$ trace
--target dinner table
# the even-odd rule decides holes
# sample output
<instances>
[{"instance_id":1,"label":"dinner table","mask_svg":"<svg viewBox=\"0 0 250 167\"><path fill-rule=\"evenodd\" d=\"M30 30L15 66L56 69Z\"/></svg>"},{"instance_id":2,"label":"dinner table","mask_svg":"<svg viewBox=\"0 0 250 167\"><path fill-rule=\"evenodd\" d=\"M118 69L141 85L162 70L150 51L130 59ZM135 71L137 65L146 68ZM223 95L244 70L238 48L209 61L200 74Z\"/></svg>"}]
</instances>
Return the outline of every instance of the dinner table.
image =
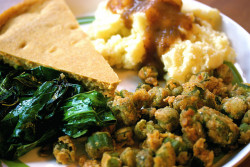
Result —
<instances>
[{"instance_id":1,"label":"dinner table","mask_svg":"<svg viewBox=\"0 0 250 167\"><path fill-rule=\"evenodd\" d=\"M250 33L250 0L196 0L203 3L209 6L216 8L224 14L232 19L240 25L249 33Z\"/></svg>"},{"instance_id":2,"label":"dinner table","mask_svg":"<svg viewBox=\"0 0 250 167\"><path fill-rule=\"evenodd\" d=\"M209 6L216 8L221 12L236 22L241 26L249 33L250 33L250 0L196 0L203 3ZM248 156L237 166L240 167L249 167L250 165L250 149ZM249 55L250 57L250 52Z\"/></svg>"}]
</instances>

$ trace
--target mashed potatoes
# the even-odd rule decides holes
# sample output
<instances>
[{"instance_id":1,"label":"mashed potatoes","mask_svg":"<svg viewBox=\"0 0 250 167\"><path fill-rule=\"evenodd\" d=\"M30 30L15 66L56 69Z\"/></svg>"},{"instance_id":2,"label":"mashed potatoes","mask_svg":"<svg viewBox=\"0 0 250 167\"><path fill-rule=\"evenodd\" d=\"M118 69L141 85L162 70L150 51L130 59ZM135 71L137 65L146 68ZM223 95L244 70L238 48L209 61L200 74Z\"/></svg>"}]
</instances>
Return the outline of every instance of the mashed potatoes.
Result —
<instances>
[{"instance_id":1,"label":"mashed potatoes","mask_svg":"<svg viewBox=\"0 0 250 167\"><path fill-rule=\"evenodd\" d=\"M145 53L144 43L143 40L144 32L146 28L147 24L147 20L145 14L141 13L137 13L133 15L133 20L132 29L130 30L125 26L120 14L114 14L110 11L106 9L106 3L104 2L99 4L99 6L95 16L96 20L93 22L89 28L88 33L92 40L96 48L108 61L110 65L119 68L131 69L135 69L142 60L142 58Z\"/></svg>"},{"instance_id":2,"label":"mashed potatoes","mask_svg":"<svg viewBox=\"0 0 250 167\"><path fill-rule=\"evenodd\" d=\"M185 40L176 40L170 47L161 57L161 59L164 65L164 69L167 73L165 77L172 77L181 82L185 82L192 74L216 68L222 64L224 60L230 61L234 61L235 57L235 52L230 46L229 40L224 33L215 30L220 24L220 16L218 11L214 9L209 10L191 9L185 2L181 11L191 14L194 19L192 31L186 34L187 36ZM100 4L96 14L96 19L90 27L88 33L98 51L107 59L111 66L128 69L135 69L141 63L145 53L144 42L144 36L145 30L148 24L147 19L144 13L134 13L132 17L132 28L130 29L126 28L120 14L114 14L110 11L106 9L106 3L104 2Z\"/></svg>"}]
</instances>

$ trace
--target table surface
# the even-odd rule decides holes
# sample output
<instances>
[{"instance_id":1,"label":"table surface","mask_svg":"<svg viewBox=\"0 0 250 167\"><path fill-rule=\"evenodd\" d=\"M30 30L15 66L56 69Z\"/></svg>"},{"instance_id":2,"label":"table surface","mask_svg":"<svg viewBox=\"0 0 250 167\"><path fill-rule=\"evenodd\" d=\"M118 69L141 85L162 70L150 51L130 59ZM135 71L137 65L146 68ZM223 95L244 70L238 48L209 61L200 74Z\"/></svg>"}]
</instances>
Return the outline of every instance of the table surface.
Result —
<instances>
[{"instance_id":1,"label":"table surface","mask_svg":"<svg viewBox=\"0 0 250 167\"><path fill-rule=\"evenodd\" d=\"M240 25L246 30L250 33L250 0L197 0L209 6L216 8L239 24ZM239 166L240 167L245 167L250 166L250 156L248 156L248 158L242 162Z\"/></svg>"},{"instance_id":2,"label":"table surface","mask_svg":"<svg viewBox=\"0 0 250 167\"><path fill-rule=\"evenodd\" d=\"M215 8L216 8L226 15L232 19L240 25L246 30L250 33L250 0L196 0Z\"/></svg>"}]
</instances>

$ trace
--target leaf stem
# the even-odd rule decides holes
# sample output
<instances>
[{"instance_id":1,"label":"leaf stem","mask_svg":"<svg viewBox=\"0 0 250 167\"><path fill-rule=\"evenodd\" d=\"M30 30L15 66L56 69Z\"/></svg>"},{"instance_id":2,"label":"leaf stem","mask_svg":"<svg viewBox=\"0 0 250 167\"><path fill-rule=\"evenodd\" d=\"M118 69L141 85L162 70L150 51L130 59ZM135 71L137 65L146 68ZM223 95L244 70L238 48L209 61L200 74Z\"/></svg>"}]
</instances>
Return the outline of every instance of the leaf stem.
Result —
<instances>
[{"instance_id":1,"label":"leaf stem","mask_svg":"<svg viewBox=\"0 0 250 167\"><path fill-rule=\"evenodd\" d=\"M243 80L240 74L237 69L234 65L234 64L228 61L224 61L224 65L225 64L230 68L232 72L234 77L232 83L234 84L238 83L236 84L239 84L243 82Z\"/></svg>"},{"instance_id":2,"label":"leaf stem","mask_svg":"<svg viewBox=\"0 0 250 167\"><path fill-rule=\"evenodd\" d=\"M92 23L95 19L95 17L93 16L84 16L86 17L77 18L77 20L80 25Z\"/></svg>"}]
</instances>

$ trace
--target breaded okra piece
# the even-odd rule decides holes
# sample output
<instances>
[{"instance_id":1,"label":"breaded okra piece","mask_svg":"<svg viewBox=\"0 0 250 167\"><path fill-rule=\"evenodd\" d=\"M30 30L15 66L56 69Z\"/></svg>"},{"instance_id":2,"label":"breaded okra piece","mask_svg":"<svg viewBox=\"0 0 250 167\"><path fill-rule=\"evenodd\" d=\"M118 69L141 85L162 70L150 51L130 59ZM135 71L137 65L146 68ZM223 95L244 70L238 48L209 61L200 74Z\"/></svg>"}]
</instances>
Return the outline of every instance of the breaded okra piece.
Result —
<instances>
[{"instance_id":1,"label":"breaded okra piece","mask_svg":"<svg viewBox=\"0 0 250 167\"><path fill-rule=\"evenodd\" d=\"M141 120L137 122L136 126L134 127L134 131L135 135L139 140L143 140L146 139L147 135L147 133L152 133L154 130L155 129L154 124L152 121L148 121L148 123L146 120L142 119Z\"/></svg>"},{"instance_id":2,"label":"breaded okra piece","mask_svg":"<svg viewBox=\"0 0 250 167\"><path fill-rule=\"evenodd\" d=\"M170 142L165 142L167 143L163 143L160 148L156 151L156 154L154 160L154 167L171 167L175 166L176 161L176 157L174 149L171 144Z\"/></svg>"},{"instance_id":3,"label":"breaded okra piece","mask_svg":"<svg viewBox=\"0 0 250 167\"><path fill-rule=\"evenodd\" d=\"M207 150L207 147L205 143L205 139L204 138L200 138L194 145L193 148L193 152L194 156L198 158L203 162L205 167L209 167L213 165L214 155L213 151Z\"/></svg>"},{"instance_id":4,"label":"breaded okra piece","mask_svg":"<svg viewBox=\"0 0 250 167\"><path fill-rule=\"evenodd\" d=\"M128 147L121 153L120 158L121 160L123 165L125 165L129 167L135 167L136 165L136 155L138 151L137 149L134 149L130 147Z\"/></svg>"},{"instance_id":5,"label":"breaded okra piece","mask_svg":"<svg viewBox=\"0 0 250 167\"><path fill-rule=\"evenodd\" d=\"M85 145L85 150L89 156L90 157L94 159L101 158L103 153L109 151L113 151L114 149L111 136L110 135L108 132L94 132L90 137L89 136Z\"/></svg>"},{"instance_id":6,"label":"breaded okra piece","mask_svg":"<svg viewBox=\"0 0 250 167\"><path fill-rule=\"evenodd\" d=\"M145 83L156 86L157 84L158 86L157 76L158 78L158 72L156 68L157 67L151 66L145 66L143 67L139 70L138 75Z\"/></svg>"},{"instance_id":7,"label":"breaded okra piece","mask_svg":"<svg viewBox=\"0 0 250 167\"><path fill-rule=\"evenodd\" d=\"M248 110L245 114L241 122L243 123L250 124L250 110Z\"/></svg>"},{"instance_id":8,"label":"breaded okra piece","mask_svg":"<svg viewBox=\"0 0 250 167\"><path fill-rule=\"evenodd\" d=\"M222 78L224 83L226 84L230 84L232 82L233 78L233 74L231 70L226 64L223 64L221 65L217 68L214 70L214 76L218 78Z\"/></svg>"},{"instance_id":9,"label":"breaded okra piece","mask_svg":"<svg viewBox=\"0 0 250 167\"><path fill-rule=\"evenodd\" d=\"M151 106L154 107L164 107L168 104L165 102L164 103L164 99L169 96L171 95L171 91L167 88L157 87L159 86L155 87L154 87L150 90L148 92L151 98L152 103Z\"/></svg>"},{"instance_id":10,"label":"breaded okra piece","mask_svg":"<svg viewBox=\"0 0 250 167\"><path fill-rule=\"evenodd\" d=\"M75 161L75 156L76 148L74 144L69 136L62 136L58 138L58 142L55 145L53 149L53 153L55 157L57 162L63 164L67 164L71 163Z\"/></svg>"},{"instance_id":11,"label":"breaded okra piece","mask_svg":"<svg viewBox=\"0 0 250 167\"><path fill-rule=\"evenodd\" d=\"M240 138L238 139L239 143L244 144L248 144L250 141L250 125L245 123L241 124L239 128L240 130Z\"/></svg>"},{"instance_id":12,"label":"breaded okra piece","mask_svg":"<svg viewBox=\"0 0 250 167\"><path fill-rule=\"evenodd\" d=\"M207 130L207 134L209 138L213 143L220 144L223 146L229 145L235 143L239 135L239 130L238 126L234 123L232 119L221 113L220 112L208 107L205 106L198 110L198 114L201 118L202 120L202 124L204 124Z\"/></svg>"},{"instance_id":13,"label":"breaded okra piece","mask_svg":"<svg viewBox=\"0 0 250 167\"><path fill-rule=\"evenodd\" d=\"M114 114L116 117L118 122L120 122L126 125L134 125L136 122L139 116L133 100L133 96L131 95L125 97L119 96L115 96L115 97L112 104L111 109Z\"/></svg>"},{"instance_id":14,"label":"breaded okra piece","mask_svg":"<svg viewBox=\"0 0 250 167\"><path fill-rule=\"evenodd\" d=\"M182 128L183 136L185 137L193 144L200 138L205 138L206 136L205 130L204 129L202 125L202 118L195 109L191 108L186 109L188 110L183 110L180 115L180 123Z\"/></svg>"},{"instance_id":15,"label":"breaded okra piece","mask_svg":"<svg viewBox=\"0 0 250 167\"><path fill-rule=\"evenodd\" d=\"M165 87L169 89L171 91L171 95L176 96L181 94L183 90L183 88L179 82L173 79L169 79L167 82Z\"/></svg>"},{"instance_id":16,"label":"breaded okra piece","mask_svg":"<svg viewBox=\"0 0 250 167\"><path fill-rule=\"evenodd\" d=\"M170 106L172 107L179 112L181 112L181 111L186 109L190 107L197 109L204 105L204 102L197 96L181 95L179 95L173 100L172 105L170 102Z\"/></svg>"},{"instance_id":17,"label":"breaded okra piece","mask_svg":"<svg viewBox=\"0 0 250 167\"><path fill-rule=\"evenodd\" d=\"M139 167L152 167L154 163L153 156L153 152L151 150L147 149L143 149L137 153L136 156L136 166Z\"/></svg>"},{"instance_id":18,"label":"breaded okra piece","mask_svg":"<svg viewBox=\"0 0 250 167\"><path fill-rule=\"evenodd\" d=\"M243 98L244 97L237 96L239 97L224 98L222 101L222 106L223 110L227 113L230 118L235 119L237 120L242 119L242 118L246 112L248 106L247 105L247 104Z\"/></svg>"},{"instance_id":19,"label":"breaded okra piece","mask_svg":"<svg viewBox=\"0 0 250 167\"><path fill-rule=\"evenodd\" d=\"M166 133L162 135L167 138L164 138L163 143L170 142L175 151L176 157L176 162L181 165L186 165L189 161L191 157L191 155L189 153L190 148L188 147L187 143L184 142L181 136L178 136L174 134L170 133Z\"/></svg>"},{"instance_id":20,"label":"breaded okra piece","mask_svg":"<svg viewBox=\"0 0 250 167\"><path fill-rule=\"evenodd\" d=\"M130 146L134 144L133 133L133 129L130 127L125 127L118 129L115 133L115 139L117 143L121 143L124 147L124 145Z\"/></svg>"},{"instance_id":21,"label":"breaded okra piece","mask_svg":"<svg viewBox=\"0 0 250 167\"><path fill-rule=\"evenodd\" d=\"M169 132L171 132L177 128L178 128L179 124L179 113L174 109L167 106L168 107L158 109L155 113L155 118L158 122L158 125L165 130Z\"/></svg>"},{"instance_id":22,"label":"breaded okra piece","mask_svg":"<svg viewBox=\"0 0 250 167\"><path fill-rule=\"evenodd\" d=\"M120 167L122 166L122 162L121 161L118 157L119 155L115 153L111 152L105 152L102 157L101 162L101 167Z\"/></svg>"}]
</instances>

